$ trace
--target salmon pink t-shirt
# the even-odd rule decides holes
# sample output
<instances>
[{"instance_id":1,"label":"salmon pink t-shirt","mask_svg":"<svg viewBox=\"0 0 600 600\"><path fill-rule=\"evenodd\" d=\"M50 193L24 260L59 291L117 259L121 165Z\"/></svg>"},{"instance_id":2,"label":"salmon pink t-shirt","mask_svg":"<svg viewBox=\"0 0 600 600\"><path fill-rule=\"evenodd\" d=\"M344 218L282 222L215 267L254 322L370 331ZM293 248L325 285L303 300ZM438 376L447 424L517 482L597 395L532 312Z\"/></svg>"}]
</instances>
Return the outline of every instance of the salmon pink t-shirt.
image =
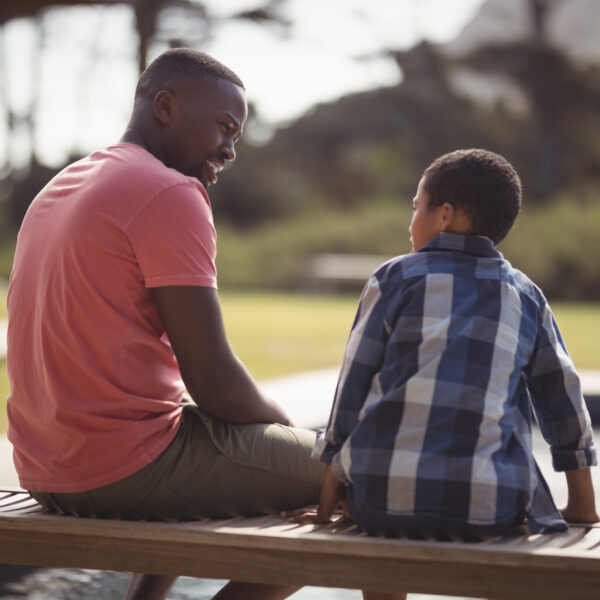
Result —
<instances>
[{"instance_id":1,"label":"salmon pink t-shirt","mask_svg":"<svg viewBox=\"0 0 600 600\"><path fill-rule=\"evenodd\" d=\"M142 147L132 144L119 144L93 154L64 169L39 194L28 209L19 234L9 290L8 363L11 393L8 399L9 439L14 446L14 460L21 486L31 491L74 492L89 490L122 479L147 465L165 449L177 432L181 416L180 401L184 387L174 354L167 338L149 288L174 285L216 287L216 238L209 201L201 182L169 168Z\"/></svg>"}]
</instances>

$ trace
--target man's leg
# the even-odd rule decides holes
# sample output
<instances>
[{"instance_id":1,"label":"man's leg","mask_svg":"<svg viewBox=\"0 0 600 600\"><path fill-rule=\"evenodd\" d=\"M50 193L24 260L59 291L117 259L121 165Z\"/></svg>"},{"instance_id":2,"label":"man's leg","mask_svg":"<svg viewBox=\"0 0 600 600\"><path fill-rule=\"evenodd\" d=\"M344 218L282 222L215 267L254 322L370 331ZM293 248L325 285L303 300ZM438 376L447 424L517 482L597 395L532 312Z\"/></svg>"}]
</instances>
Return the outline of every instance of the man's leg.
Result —
<instances>
[{"instance_id":1,"label":"man's leg","mask_svg":"<svg viewBox=\"0 0 600 600\"><path fill-rule=\"evenodd\" d=\"M191 507L202 498L199 508L192 508L187 518L195 514L220 518L237 514L256 514L278 511L295 505L317 501L323 465L308 458L314 441L314 433L305 431L266 425L234 426L221 423L214 423L208 420L201 424L201 429L209 428L211 435L208 439L197 430L199 423L181 444L185 458L178 457L171 461L169 488L177 490L177 497L186 496ZM235 600L241 598L252 600L283 600L297 591L299 586L274 585L230 582L215 596L213 600ZM126 600L163 600L176 578L135 575ZM198 446L203 446L197 451L207 466L203 468L186 457ZM166 511L167 498L161 504ZM151 514L159 511L149 508ZM190 489L197 486L195 494Z\"/></svg>"},{"instance_id":2,"label":"man's leg","mask_svg":"<svg viewBox=\"0 0 600 600\"><path fill-rule=\"evenodd\" d=\"M149 494L138 507L141 519L146 515L187 520L207 517L220 519L241 516L252 516L274 513L318 502L324 465L309 457L315 442L315 432L278 425L258 424L236 425L214 420L187 406L184 410L185 426L166 453L164 465L160 465L160 486L156 486L156 493Z\"/></svg>"}]
</instances>

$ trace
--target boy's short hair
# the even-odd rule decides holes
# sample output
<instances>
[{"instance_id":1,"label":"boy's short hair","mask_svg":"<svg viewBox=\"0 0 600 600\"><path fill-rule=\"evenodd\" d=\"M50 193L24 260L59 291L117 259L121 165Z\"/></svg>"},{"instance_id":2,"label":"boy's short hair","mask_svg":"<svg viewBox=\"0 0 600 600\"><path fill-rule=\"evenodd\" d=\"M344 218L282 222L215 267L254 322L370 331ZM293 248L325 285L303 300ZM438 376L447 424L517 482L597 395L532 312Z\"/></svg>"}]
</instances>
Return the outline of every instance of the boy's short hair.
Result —
<instances>
[{"instance_id":1,"label":"boy's short hair","mask_svg":"<svg viewBox=\"0 0 600 600\"><path fill-rule=\"evenodd\" d=\"M167 51L158 56L146 69L141 75L136 88L135 98L144 97L153 98L158 92L184 80L216 81L220 79L226 79L244 89L243 82L234 72L208 54L188 48L176 48Z\"/></svg>"},{"instance_id":2,"label":"boy's short hair","mask_svg":"<svg viewBox=\"0 0 600 600\"><path fill-rule=\"evenodd\" d=\"M521 206L522 192L520 178L509 162L500 155L481 149L468 149L456 151L440 156L424 172L424 186L429 198L429 206L440 206L447 202L461 210L469 217L472 227L471 234L489 237L496 245L507 235L518 215Z\"/></svg>"}]
</instances>

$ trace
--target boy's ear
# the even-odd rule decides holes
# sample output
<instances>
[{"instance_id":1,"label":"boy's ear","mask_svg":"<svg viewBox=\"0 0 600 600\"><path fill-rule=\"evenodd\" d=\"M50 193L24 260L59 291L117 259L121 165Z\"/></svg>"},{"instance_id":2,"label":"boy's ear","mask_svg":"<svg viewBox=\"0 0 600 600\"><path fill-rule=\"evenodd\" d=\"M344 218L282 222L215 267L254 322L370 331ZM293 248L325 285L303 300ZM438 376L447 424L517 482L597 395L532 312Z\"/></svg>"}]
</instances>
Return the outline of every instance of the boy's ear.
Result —
<instances>
[{"instance_id":1,"label":"boy's ear","mask_svg":"<svg viewBox=\"0 0 600 600\"><path fill-rule=\"evenodd\" d=\"M471 220L462 209L457 209L453 204L448 203L442 204L440 231L445 231L453 233L468 234L472 232L472 227Z\"/></svg>"},{"instance_id":2,"label":"boy's ear","mask_svg":"<svg viewBox=\"0 0 600 600\"><path fill-rule=\"evenodd\" d=\"M153 102L153 111L155 116L161 124L166 125L171 123L174 111L174 98L171 92L167 90L160 90L155 96Z\"/></svg>"},{"instance_id":3,"label":"boy's ear","mask_svg":"<svg viewBox=\"0 0 600 600\"><path fill-rule=\"evenodd\" d=\"M451 226L455 216L455 208L450 202L446 202L442 205L441 218L441 231L447 231Z\"/></svg>"}]
</instances>

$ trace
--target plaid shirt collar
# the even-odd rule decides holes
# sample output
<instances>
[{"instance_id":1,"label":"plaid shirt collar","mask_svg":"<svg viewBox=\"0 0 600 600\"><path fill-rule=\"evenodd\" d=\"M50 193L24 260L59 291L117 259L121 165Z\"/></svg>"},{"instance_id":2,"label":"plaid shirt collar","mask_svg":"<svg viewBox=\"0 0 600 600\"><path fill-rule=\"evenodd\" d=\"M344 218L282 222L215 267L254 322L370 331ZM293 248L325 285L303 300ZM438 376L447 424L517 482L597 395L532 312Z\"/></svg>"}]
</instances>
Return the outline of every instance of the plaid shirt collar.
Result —
<instances>
[{"instance_id":1,"label":"plaid shirt collar","mask_svg":"<svg viewBox=\"0 0 600 600\"><path fill-rule=\"evenodd\" d=\"M502 254L494 248L492 240L485 236L467 235L455 233L441 232L421 248L418 252L441 251L455 251L462 252L480 257L496 258L503 259Z\"/></svg>"}]
</instances>

